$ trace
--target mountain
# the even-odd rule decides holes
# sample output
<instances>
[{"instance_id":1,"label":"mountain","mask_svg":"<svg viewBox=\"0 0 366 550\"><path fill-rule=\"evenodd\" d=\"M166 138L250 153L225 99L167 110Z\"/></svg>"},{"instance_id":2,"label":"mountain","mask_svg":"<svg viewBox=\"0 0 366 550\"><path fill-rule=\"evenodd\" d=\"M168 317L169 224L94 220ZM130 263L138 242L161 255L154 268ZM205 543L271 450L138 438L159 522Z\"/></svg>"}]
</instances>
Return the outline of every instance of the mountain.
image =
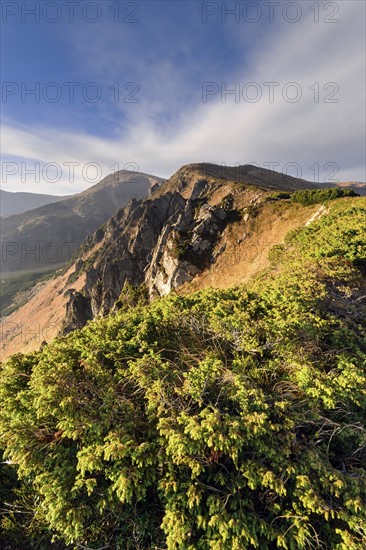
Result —
<instances>
[{"instance_id":1,"label":"mountain","mask_svg":"<svg viewBox=\"0 0 366 550\"><path fill-rule=\"evenodd\" d=\"M67 199L70 196L60 196L23 192L9 192L4 190L0 190L0 216L4 217L22 213L46 205Z\"/></svg>"},{"instance_id":2,"label":"mountain","mask_svg":"<svg viewBox=\"0 0 366 550\"><path fill-rule=\"evenodd\" d=\"M161 184L164 180L152 175L122 170L108 176L92 187L69 198L28 211L1 219L2 273L22 271L37 271L55 268L69 260L85 238L103 224L120 208L133 198L140 199L146 196L153 187Z\"/></svg>"},{"instance_id":3,"label":"mountain","mask_svg":"<svg viewBox=\"0 0 366 550\"><path fill-rule=\"evenodd\" d=\"M113 311L27 355L17 354L6 361L0 368L0 497L3 503L0 540L4 549L24 549L24 541L31 541L29 548L70 548L225 550L360 550L366 548L366 199L333 189L314 189L289 193L223 181L194 181L198 171L185 170L171 183L170 191L126 209L84 247L84 255L98 247L106 268L94 257L96 300L111 297L105 285L111 273L119 281L113 262L125 259L118 267L125 282L146 266L146 252L153 247L143 286L125 285ZM188 264L208 273L216 251L220 250L219 280L224 289L203 288L192 294L187 287L147 303L147 291L169 289L156 284L156 268L167 274L166 284L183 282L170 276L180 268L188 273ZM269 241L282 242L271 248L266 267L244 284L232 286L234 272L238 282L251 258L253 235L261 253ZM91 295L85 283L92 268L84 263L84 275L74 275L88 305ZM235 244L239 229L244 231L240 252L231 264L228 249ZM83 307L81 298L72 302L72 308Z\"/></svg>"},{"instance_id":4,"label":"mountain","mask_svg":"<svg viewBox=\"0 0 366 550\"><path fill-rule=\"evenodd\" d=\"M272 246L282 242L289 230L298 228L324 214L325 207L318 204L303 206L288 199L291 193L307 189L319 190L316 184L252 166L226 167L204 164L191 164L183 167L149 197L141 200L134 199L85 240L72 261L50 280L42 281L26 295L20 295L17 299L25 304L6 318L1 351L4 357L16 351L36 349L44 340L49 341L61 332L66 333L83 326L91 319L109 312L118 304L122 291L129 285L143 289L150 299L166 294L175 289L184 292L210 286L222 288L244 282L268 264L268 253Z\"/></svg>"}]
</instances>

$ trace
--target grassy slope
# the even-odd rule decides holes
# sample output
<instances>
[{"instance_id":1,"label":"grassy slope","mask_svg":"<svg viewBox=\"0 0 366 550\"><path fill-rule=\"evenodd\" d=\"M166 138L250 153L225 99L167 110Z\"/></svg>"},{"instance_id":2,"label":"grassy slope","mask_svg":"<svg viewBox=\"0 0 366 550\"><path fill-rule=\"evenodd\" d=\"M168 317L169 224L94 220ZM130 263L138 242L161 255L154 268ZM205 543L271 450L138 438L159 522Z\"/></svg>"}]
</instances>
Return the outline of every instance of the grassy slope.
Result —
<instances>
[{"instance_id":1,"label":"grassy slope","mask_svg":"<svg viewBox=\"0 0 366 550\"><path fill-rule=\"evenodd\" d=\"M366 395L365 372L366 346L366 235L366 200L344 199L332 203L328 214L308 227L289 233L285 243L271 251L272 265L246 286L223 290L206 289L188 296L171 295L146 306L127 307L43 348L40 352L10 359L2 371L0 390L4 414L0 425L7 456L19 465L20 474L35 485L37 521L70 542L96 547L107 544L121 548L166 548L230 550L287 548L293 550L312 548L359 550L366 545Z\"/></svg>"},{"instance_id":2,"label":"grassy slope","mask_svg":"<svg viewBox=\"0 0 366 550\"><path fill-rule=\"evenodd\" d=\"M14 311L26 303L27 299L26 293L34 287L39 282L49 278L54 273L53 269L52 271L32 272L18 275L8 276L1 278L0 285L0 315L3 316L9 315Z\"/></svg>"},{"instance_id":3,"label":"grassy slope","mask_svg":"<svg viewBox=\"0 0 366 550\"><path fill-rule=\"evenodd\" d=\"M246 223L242 220L228 225L226 230L217 243L217 250L225 244L227 250L188 286L182 288L179 292L189 292L210 286L222 288L245 282L252 276L268 265L268 251L274 244L282 242L284 237L289 230L304 225L317 209L318 205L306 207L285 201L263 203L257 207L250 207L251 215L250 220ZM55 335L61 330L64 317L65 306L58 293L63 293L69 288L81 289L82 281L72 277L65 287L65 275L66 271L75 269L75 263L69 262L58 275L57 279L48 281L47 286L31 298L25 306L17 310L6 319L10 326L19 326L22 322L28 327L38 325L41 333L46 333L48 337L35 339L24 339L21 331L10 338L3 338L1 353L3 359L14 353L21 351L32 351L38 348L43 339L48 341L53 333L48 329L51 325ZM244 184L228 182L224 185L215 181L215 191L209 193L211 204L219 204L228 193L234 193L234 208L241 212L248 207L250 201L261 193L265 201L265 194ZM84 267L90 263L89 253L92 258L99 253L100 243L93 248L83 253ZM244 232L248 235L246 239L238 243ZM56 327L56 317L60 322ZM111 255L116 251L110 250Z\"/></svg>"}]
</instances>

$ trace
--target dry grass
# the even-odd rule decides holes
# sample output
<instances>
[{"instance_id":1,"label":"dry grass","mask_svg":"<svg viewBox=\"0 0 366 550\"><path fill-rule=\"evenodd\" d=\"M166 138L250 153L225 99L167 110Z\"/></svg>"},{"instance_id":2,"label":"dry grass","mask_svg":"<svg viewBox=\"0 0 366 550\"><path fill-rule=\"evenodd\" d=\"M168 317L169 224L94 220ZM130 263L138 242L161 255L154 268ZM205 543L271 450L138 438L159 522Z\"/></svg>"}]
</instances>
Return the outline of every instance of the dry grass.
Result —
<instances>
[{"instance_id":1,"label":"dry grass","mask_svg":"<svg viewBox=\"0 0 366 550\"><path fill-rule=\"evenodd\" d=\"M208 269L196 276L192 282L184 285L179 289L179 293L187 293L206 287L225 288L245 282L268 265L268 252L273 245L281 243L288 231L304 225L317 210L318 206L304 207L284 201L266 202L266 198L270 193L243 182L236 182L205 177L209 188L209 204L218 206L229 193L234 199L234 209L244 215L249 212L250 218L246 221L242 220L228 225L216 246L215 253L225 244L225 250ZM2 334L0 346L0 356L1 360L18 351L27 352L38 349L43 341L50 341L60 332L64 320L68 298L64 293L71 288L81 292L85 281L85 274L81 274L75 281L68 283L68 277L75 271L72 265L68 271L56 278L39 284L36 292L26 304L5 319L2 325ZM185 185L180 191L185 198L190 198L195 183L203 176L197 172L189 172ZM179 182L176 175L153 195L154 197L173 189ZM103 245L100 241L82 258L85 260Z\"/></svg>"},{"instance_id":2,"label":"dry grass","mask_svg":"<svg viewBox=\"0 0 366 550\"><path fill-rule=\"evenodd\" d=\"M303 226L317 209L318 205L305 208L283 201L275 202L265 203L259 206L257 216L250 219L246 222L242 221L229 226L216 247L216 250L225 245L225 250L211 267L199 275L190 283L184 285L179 291L184 294L210 286L217 288L226 288L247 282L253 276L269 265L268 254L273 245L282 243L286 234L291 230ZM242 240L244 233L246 237Z\"/></svg>"},{"instance_id":3,"label":"dry grass","mask_svg":"<svg viewBox=\"0 0 366 550\"><path fill-rule=\"evenodd\" d=\"M65 317L66 305L69 298L63 294L70 288L80 291L85 283L85 274L81 275L75 282L67 285L67 279L73 271L73 265L67 272L57 278L48 280L37 285L37 291L26 304L4 319L1 325L0 360L4 360L11 355L20 351L25 353L37 350L44 341L49 341L56 337L61 329Z\"/></svg>"}]
</instances>

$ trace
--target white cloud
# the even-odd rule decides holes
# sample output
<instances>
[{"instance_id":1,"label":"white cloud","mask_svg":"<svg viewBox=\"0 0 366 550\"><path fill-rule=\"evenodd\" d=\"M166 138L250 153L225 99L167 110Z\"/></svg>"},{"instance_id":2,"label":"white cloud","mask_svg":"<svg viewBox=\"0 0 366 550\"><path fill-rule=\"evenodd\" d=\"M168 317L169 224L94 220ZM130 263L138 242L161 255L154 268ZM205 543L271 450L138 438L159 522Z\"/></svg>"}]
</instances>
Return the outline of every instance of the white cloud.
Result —
<instances>
[{"instance_id":1,"label":"white cloud","mask_svg":"<svg viewBox=\"0 0 366 550\"><path fill-rule=\"evenodd\" d=\"M179 78L171 78L178 73L168 60L156 61L149 67L140 59L138 71L147 86L150 82L150 101L142 101L131 110L119 137L112 139L104 139L85 134L57 131L47 127L29 128L9 123L3 129L3 149L5 160L22 158L31 164L37 159L43 163L56 162L62 167L65 162L75 161L81 164L76 171L76 183L70 183L65 169L62 180L52 185L52 192L65 194L88 187L93 183L83 180L82 166L90 162L97 162L102 166L103 176L110 171L109 167L118 162L121 167L128 162L135 162L142 171L164 176L169 176L184 163L201 161L224 162L228 164L252 162L279 162L278 170L291 161L301 165L303 177L313 178L312 165L319 163L321 180L332 170L323 170L327 163L336 163L340 166L336 177L341 180L366 180L363 162L365 146L365 85L364 81L365 53L364 2L340 2L339 24L315 23L311 21L312 13L308 10L302 20L292 25L284 22L268 30L252 55L250 72L238 68L226 82L229 89L236 83L256 82L262 86L262 99L255 104L242 100L236 104L230 95L224 104L218 94L204 103L198 102L189 106L179 102L186 75L183 71ZM46 182L34 183L34 179L30 178L22 185L17 172L2 186L6 189L51 192L50 184ZM282 96L283 85L295 81L301 86L302 98L296 103L287 102ZM238 45L246 43L245 26L236 25L233 40ZM325 103L324 99L334 89L330 86L324 91L323 86L332 81L340 89L334 96L339 103ZM263 82L279 82L273 103L268 102L268 87L263 86ZM176 115L170 127L160 123L158 118L164 114L164 108ZM109 51L107 59L121 69L124 63L123 58L118 65L115 53ZM315 82L319 83L320 102L314 103L314 90L309 89ZM202 82L197 81L195 90L190 93L200 98ZM98 47L103 57L103 41ZM96 67L101 66L102 60L96 61ZM223 32L229 32L224 25Z\"/></svg>"}]
</instances>

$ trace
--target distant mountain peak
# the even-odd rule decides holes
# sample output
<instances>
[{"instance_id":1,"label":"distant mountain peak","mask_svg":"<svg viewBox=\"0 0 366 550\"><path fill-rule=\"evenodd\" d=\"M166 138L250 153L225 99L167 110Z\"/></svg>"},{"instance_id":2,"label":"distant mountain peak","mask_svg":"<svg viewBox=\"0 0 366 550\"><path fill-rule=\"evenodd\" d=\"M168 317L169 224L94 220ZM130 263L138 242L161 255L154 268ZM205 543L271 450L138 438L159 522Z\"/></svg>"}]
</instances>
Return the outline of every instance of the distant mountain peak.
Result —
<instances>
[{"instance_id":1,"label":"distant mountain peak","mask_svg":"<svg viewBox=\"0 0 366 550\"><path fill-rule=\"evenodd\" d=\"M11 242L12 247L2 259L2 272L9 272L29 270L36 271L46 267L50 269L55 268L71 258L70 254L80 246L84 239L104 223L116 212L133 198L142 199L150 194L152 187L160 186L165 180L156 176L138 172L123 170L109 175L96 184L82 192L70 197L61 197L58 201L43 205L31 210L6 217L1 219L1 239L2 247ZM49 252L51 248L55 259L51 261Z\"/></svg>"},{"instance_id":2,"label":"distant mountain peak","mask_svg":"<svg viewBox=\"0 0 366 550\"><path fill-rule=\"evenodd\" d=\"M69 263L50 281L41 283L27 304L7 318L10 323L40 324L47 331L47 340L62 332L66 333L85 325L88 320L107 313L116 306L126 285L144 288L144 292L151 298L176 290L183 293L185 289L194 290L207 286L225 287L245 282L253 275L268 265L268 253L272 246L281 243L288 231L304 226L320 216L319 205L301 206L288 200L291 192L307 189L319 189L321 185L250 165L232 167L220 166L208 163L195 163L182 166L167 182L153 176L141 175L144 183L144 198L131 198L127 205L120 208L115 204L115 214L88 235ZM78 202L79 216L76 222L81 225L84 213L94 212L105 196L106 190L113 195L116 179L115 174L81 195L86 204ZM25 346L20 337L16 336L5 343L3 352L7 354L24 349L35 349L37 342L31 341ZM136 176L131 174L115 188L128 187Z\"/></svg>"}]
</instances>

